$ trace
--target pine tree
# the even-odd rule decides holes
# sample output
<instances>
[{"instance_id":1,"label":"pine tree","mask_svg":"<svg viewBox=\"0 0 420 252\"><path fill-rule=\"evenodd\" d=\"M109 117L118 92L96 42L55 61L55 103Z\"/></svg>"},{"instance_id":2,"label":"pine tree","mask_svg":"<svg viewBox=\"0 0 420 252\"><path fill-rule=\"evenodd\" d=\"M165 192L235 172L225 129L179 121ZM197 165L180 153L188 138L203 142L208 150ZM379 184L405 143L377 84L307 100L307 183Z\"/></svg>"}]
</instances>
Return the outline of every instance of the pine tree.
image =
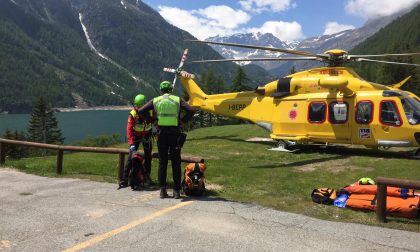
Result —
<instances>
[{"instance_id":1,"label":"pine tree","mask_svg":"<svg viewBox=\"0 0 420 252\"><path fill-rule=\"evenodd\" d=\"M239 66L236 72L236 74L232 84L232 90L233 92L237 92L249 90L249 89L246 85L249 81L249 79L243 69Z\"/></svg>"},{"instance_id":2,"label":"pine tree","mask_svg":"<svg viewBox=\"0 0 420 252\"><path fill-rule=\"evenodd\" d=\"M62 144L64 140L61 131L58 126L58 123L53 111L51 109L46 103L43 97L40 97L34 105L32 110L31 119L29 124L28 131L29 139L32 141L44 143Z\"/></svg>"}]
</instances>

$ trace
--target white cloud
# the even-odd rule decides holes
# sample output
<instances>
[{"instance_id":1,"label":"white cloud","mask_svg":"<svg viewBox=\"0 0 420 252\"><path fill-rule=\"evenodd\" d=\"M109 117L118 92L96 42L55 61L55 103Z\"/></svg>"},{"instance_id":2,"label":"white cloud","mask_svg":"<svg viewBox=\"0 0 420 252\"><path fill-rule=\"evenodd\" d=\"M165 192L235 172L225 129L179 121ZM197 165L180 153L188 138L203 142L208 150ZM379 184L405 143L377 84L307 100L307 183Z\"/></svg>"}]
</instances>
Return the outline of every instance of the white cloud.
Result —
<instances>
[{"instance_id":1,"label":"white cloud","mask_svg":"<svg viewBox=\"0 0 420 252\"><path fill-rule=\"evenodd\" d=\"M247 23L251 18L247 13L241 10L236 11L230 7L223 5L219 6L210 6L204 9L200 9L193 12L202 16L206 19L211 23L209 25L221 27L225 27L231 29L238 27L239 25Z\"/></svg>"},{"instance_id":2,"label":"white cloud","mask_svg":"<svg viewBox=\"0 0 420 252\"><path fill-rule=\"evenodd\" d=\"M264 11L280 12L288 9L291 7L293 7L297 5L291 1L293 0L243 0L239 1L239 3L242 7L244 10L249 11L256 12L258 13Z\"/></svg>"},{"instance_id":3,"label":"white cloud","mask_svg":"<svg viewBox=\"0 0 420 252\"><path fill-rule=\"evenodd\" d=\"M247 23L251 18L247 13L241 10L236 10L224 5L218 6L210 6L204 9L201 9L189 11L173 7L163 6L158 6L160 15L173 25L178 27L191 33L191 34L199 39L204 39L212 36L221 35L223 36L233 34L238 32L238 27L243 24Z\"/></svg>"},{"instance_id":4,"label":"white cloud","mask_svg":"<svg viewBox=\"0 0 420 252\"><path fill-rule=\"evenodd\" d=\"M351 29L355 29L356 28L352 25L342 24L340 24L336 22L328 22L325 27L325 29L323 35L329 35L341 32L342 31Z\"/></svg>"},{"instance_id":5,"label":"white cloud","mask_svg":"<svg viewBox=\"0 0 420 252\"><path fill-rule=\"evenodd\" d=\"M298 40L304 38L301 25L295 21L291 22L275 21L266 21L261 27L257 28L251 28L247 31L251 32L271 33L278 38L283 41L289 41Z\"/></svg>"},{"instance_id":6,"label":"white cloud","mask_svg":"<svg viewBox=\"0 0 420 252\"><path fill-rule=\"evenodd\" d=\"M373 18L383 16L388 16L396 13L403 10L409 9L415 6L420 3L420 0L348 0L345 6L346 12L353 15L360 16L367 18Z\"/></svg>"}]
</instances>

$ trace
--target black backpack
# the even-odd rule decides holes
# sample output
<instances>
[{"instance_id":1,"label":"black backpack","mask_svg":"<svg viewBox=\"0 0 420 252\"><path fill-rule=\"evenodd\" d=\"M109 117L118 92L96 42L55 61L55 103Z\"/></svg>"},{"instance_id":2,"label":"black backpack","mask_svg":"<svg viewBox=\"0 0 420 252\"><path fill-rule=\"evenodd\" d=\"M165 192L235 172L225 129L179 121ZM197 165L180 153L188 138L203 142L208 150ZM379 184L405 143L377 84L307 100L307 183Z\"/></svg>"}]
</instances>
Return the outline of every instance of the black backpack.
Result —
<instances>
[{"instance_id":1,"label":"black backpack","mask_svg":"<svg viewBox=\"0 0 420 252\"><path fill-rule=\"evenodd\" d=\"M132 156L132 166L130 170L129 177L128 181L130 186L133 190L138 190L144 186L145 177L145 173L143 163L143 158L138 152L134 152Z\"/></svg>"},{"instance_id":2,"label":"black backpack","mask_svg":"<svg viewBox=\"0 0 420 252\"><path fill-rule=\"evenodd\" d=\"M335 189L329 188L317 188L319 189L314 189L311 194L312 201L319 204L332 204L336 198L337 197L337 193Z\"/></svg>"}]
</instances>

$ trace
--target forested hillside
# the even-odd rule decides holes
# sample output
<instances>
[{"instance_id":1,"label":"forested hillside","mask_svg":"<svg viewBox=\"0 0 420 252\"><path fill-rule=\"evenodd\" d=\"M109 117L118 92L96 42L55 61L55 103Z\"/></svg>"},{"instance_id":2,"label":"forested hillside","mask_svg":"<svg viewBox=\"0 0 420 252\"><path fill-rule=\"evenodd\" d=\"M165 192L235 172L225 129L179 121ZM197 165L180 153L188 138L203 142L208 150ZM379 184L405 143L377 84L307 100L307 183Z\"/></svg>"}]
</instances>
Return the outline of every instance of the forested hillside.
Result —
<instances>
[{"instance_id":1,"label":"forested hillside","mask_svg":"<svg viewBox=\"0 0 420 252\"><path fill-rule=\"evenodd\" d=\"M177 67L184 48L190 48L189 60L202 58L211 59L221 58L210 46L183 41L193 38L190 34L169 24L155 11L141 1L131 0L116 1L110 0L1 0L0 7L0 111L19 112L29 111L35 100L41 95L54 107L90 106L103 105L126 105L135 93L142 92L149 96L157 95L158 83L164 79L170 79L174 77L162 71L163 66ZM227 83L231 82L237 66L233 63L222 63L224 64L186 65L187 70L196 74L201 74L211 69ZM255 80L261 79L261 76L256 76ZM258 71L263 77L265 72Z\"/></svg>"},{"instance_id":2,"label":"forested hillside","mask_svg":"<svg viewBox=\"0 0 420 252\"><path fill-rule=\"evenodd\" d=\"M420 5L410 12L399 18L398 18L362 43L353 49L349 54L373 54L394 53L415 52L420 53ZM420 67L376 63L362 62L354 65L356 71L365 79L374 82L388 84L398 83L410 74L412 77L409 82L402 87L402 89L408 90L420 95ZM420 64L420 55L413 57L398 57L378 58L378 60L382 59L386 60Z\"/></svg>"}]
</instances>

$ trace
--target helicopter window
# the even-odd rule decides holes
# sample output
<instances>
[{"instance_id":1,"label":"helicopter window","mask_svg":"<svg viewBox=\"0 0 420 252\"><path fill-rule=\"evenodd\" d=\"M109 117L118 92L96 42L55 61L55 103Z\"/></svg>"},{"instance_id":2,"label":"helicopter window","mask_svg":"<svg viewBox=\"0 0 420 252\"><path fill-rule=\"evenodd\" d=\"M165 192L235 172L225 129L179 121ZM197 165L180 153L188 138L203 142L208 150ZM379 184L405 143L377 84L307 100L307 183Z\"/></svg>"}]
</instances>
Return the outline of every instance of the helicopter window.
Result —
<instances>
[{"instance_id":1,"label":"helicopter window","mask_svg":"<svg viewBox=\"0 0 420 252\"><path fill-rule=\"evenodd\" d=\"M396 105L395 101L389 100L387 101L381 101L380 106L381 109L380 114L380 119L381 123L385 125L400 126L402 125L402 121Z\"/></svg>"},{"instance_id":2,"label":"helicopter window","mask_svg":"<svg viewBox=\"0 0 420 252\"><path fill-rule=\"evenodd\" d=\"M373 103L370 101L361 101L357 104L356 121L357 123L362 124L368 124L372 122L373 118Z\"/></svg>"},{"instance_id":3,"label":"helicopter window","mask_svg":"<svg viewBox=\"0 0 420 252\"><path fill-rule=\"evenodd\" d=\"M311 102L309 106L309 111L308 118L309 122L314 123L322 123L325 121L326 117L326 104L323 102Z\"/></svg>"},{"instance_id":4,"label":"helicopter window","mask_svg":"<svg viewBox=\"0 0 420 252\"><path fill-rule=\"evenodd\" d=\"M328 112L329 117L329 121L333 124L338 124L345 123L347 120L348 111L348 107L347 103L339 102L331 102L329 105L329 114Z\"/></svg>"},{"instance_id":5,"label":"helicopter window","mask_svg":"<svg viewBox=\"0 0 420 252\"><path fill-rule=\"evenodd\" d=\"M405 114L407 117L408 121L411 125L415 125L420 124L420 103L418 100L411 98L405 98L401 100L402 104Z\"/></svg>"}]
</instances>

